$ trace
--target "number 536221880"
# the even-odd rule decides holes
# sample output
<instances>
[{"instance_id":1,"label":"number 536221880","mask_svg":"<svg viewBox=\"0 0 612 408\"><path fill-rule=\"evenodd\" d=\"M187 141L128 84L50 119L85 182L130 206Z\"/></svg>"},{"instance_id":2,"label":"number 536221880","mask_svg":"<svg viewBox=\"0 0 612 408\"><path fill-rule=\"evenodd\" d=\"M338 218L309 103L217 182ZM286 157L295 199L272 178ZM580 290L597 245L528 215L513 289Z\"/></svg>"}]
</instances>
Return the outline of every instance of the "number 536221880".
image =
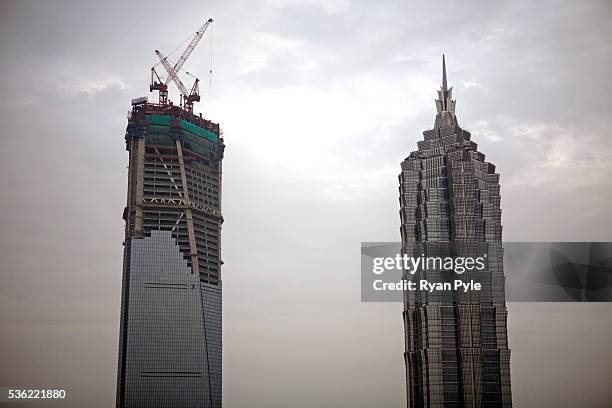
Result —
<instances>
[{"instance_id":1,"label":"number 536221880","mask_svg":"<svg viewBox=\"0 0 612 408\"><path fill-rule=\"evenodd\" d=\"M8 389L8 399L62 399L66 397L66 392L62 389Z\"/></svg>"}]
</instances>

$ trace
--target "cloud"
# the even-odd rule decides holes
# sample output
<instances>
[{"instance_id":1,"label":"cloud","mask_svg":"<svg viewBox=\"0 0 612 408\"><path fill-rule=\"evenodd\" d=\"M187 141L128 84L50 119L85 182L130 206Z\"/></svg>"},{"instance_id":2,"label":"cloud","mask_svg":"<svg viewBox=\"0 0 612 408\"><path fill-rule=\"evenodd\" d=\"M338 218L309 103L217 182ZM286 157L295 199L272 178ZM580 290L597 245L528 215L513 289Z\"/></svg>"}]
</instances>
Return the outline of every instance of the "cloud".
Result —
<instances>
[{"instance_id":1,"label":"cloud","mask_svg":"<svg viewBox=\"0 0 612 408\"><path fill-rule=\"evenodd\" d=\"M106 77L102 77L98 78L83 78L67 80L62 84L58 84L59 91L66 97L74 97L83 94L90 96L93 96L108 89L116 89L121 91L127 89L126 85L120 78Z\"/></svg>"}]
</instances>

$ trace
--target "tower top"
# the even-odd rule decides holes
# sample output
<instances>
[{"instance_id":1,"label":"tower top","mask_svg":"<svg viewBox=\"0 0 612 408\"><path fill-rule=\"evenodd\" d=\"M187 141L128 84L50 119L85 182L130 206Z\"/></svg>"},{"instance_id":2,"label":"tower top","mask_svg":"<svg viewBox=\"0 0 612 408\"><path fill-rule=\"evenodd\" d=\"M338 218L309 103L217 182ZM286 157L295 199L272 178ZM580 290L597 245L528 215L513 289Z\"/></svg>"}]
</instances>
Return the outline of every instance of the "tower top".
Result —
<instances>
[{"instance_id":1,"label":"tower top","mask_svg":"<svg viewBox=\"0 0 612 408\"><path fill-rule=\"evenodd\" d=\"M435 129L448 126L457 126L458 124L455 114L455 105L456 101L452 99L452 87L448 88L446 70L445 56L443 53L442 70L442 85L438 93L438 99L436 99L436 105L437 113L434 127Z\"/></svg>"}]
</instances>

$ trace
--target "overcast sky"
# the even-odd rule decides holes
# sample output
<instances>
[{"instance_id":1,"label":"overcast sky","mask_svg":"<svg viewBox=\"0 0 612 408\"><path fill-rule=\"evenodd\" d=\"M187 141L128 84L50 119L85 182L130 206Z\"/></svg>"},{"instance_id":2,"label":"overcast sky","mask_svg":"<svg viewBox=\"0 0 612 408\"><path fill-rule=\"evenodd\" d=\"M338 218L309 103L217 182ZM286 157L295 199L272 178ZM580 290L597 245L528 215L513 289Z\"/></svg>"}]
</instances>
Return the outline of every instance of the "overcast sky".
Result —
<instances>
[{"instance_id":1,"label":"overcast sky","mask_svg":"<svg viewBox=\"0 0 612 408\"><path fill-rule=\"evenodd\" d=\"M149 69L156 61L154 49L169 53L211 16L215 22L184 68L200 77L203 100L195 108L222 125L227 147L223 165L224 396L226 407L404 407L402 305L360 303L360 241L399 241L398 166L435 121L435 91L440 85L442 53L446 53L449 83L454 86L458 119L501 174L504 239L510 241L612 241L612 97L612 5L609 1L501 2L353 2L340 0L151 2L5 1L0 2L0 118L1 122L0 201L0 386L52 386L69 389L69 406L107 407L114 404L124 227L121 215L125 205L128 157L123 139L130 99L148 94ZM516 407L608 407L612 401L612 321L610 304L514 304L509 304L512 390Z\"/></svg>"}]
</instances>

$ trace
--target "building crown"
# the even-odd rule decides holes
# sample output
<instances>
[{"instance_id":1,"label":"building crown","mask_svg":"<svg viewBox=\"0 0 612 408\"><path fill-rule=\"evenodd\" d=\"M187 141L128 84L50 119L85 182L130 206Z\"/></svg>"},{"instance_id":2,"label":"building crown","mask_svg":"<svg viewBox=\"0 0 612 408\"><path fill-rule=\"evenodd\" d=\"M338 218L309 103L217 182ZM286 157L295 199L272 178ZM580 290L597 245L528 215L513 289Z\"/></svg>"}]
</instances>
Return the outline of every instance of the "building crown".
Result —
<instances>
[{"instance_id":1,"label":"building crown","mask_svg":"<svg viewBox=\"0 0 612 408\"><path fill-rule=\"evenodd\" d=\"M442 85L438 93L438 99L435 100L437 112L434 128L436 129L449 126L459 126L455 114L455 107L456 101L452 99L452 87L448 89L447 81L445 60L445 56L443 53L442 76Z\"/></svg>"}]
</instances>

